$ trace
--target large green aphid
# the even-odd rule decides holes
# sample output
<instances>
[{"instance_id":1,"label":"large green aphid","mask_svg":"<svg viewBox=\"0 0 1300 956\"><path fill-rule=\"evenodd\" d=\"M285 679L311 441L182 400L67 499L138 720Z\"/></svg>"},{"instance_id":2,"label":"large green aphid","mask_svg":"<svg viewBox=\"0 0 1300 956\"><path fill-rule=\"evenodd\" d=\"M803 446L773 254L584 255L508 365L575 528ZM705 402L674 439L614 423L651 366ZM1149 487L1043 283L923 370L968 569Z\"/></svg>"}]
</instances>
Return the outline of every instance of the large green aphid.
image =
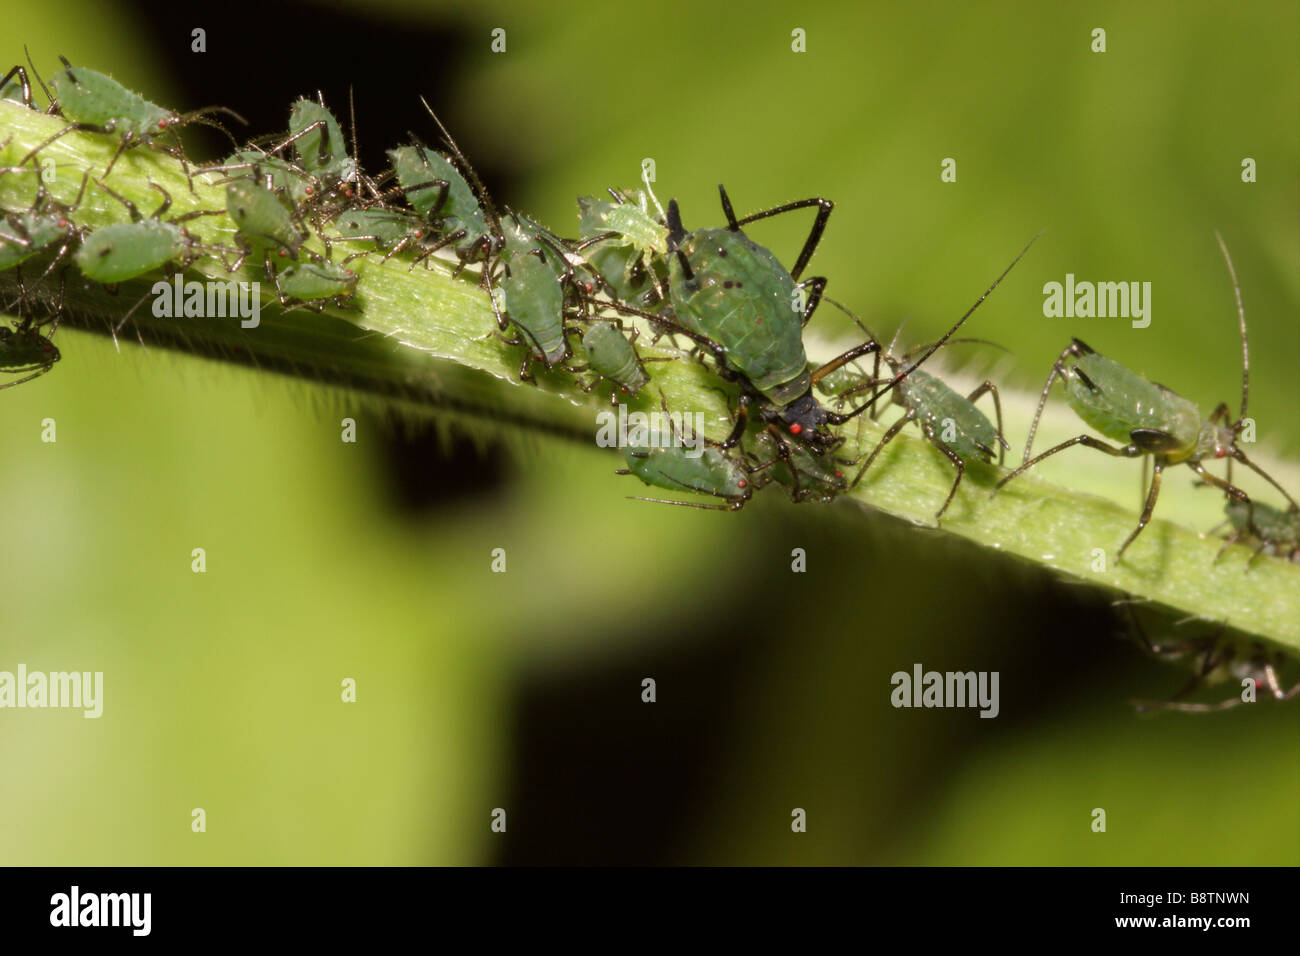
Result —
<instances>
[{"instance_id":1,"label":"large green aphid","mask_svg":"<svg viewBox=\"0 0 1300 956\"><path fill-rule=\"evenodd\" d=\"M736 220L726 190L719 186L728 228L684 231L675 199L668 204L669 287L676 320L657 320L668 331L685 334L714 354L720 375L741 382L741 405L736 428L725 444L738 443L752 406L764 421L779 426L821 455L843 441L826 427L842 425L869 408L876 397L845 415L826 410L812 393L819 380L860 357L880 351L880 344L873 339L845 352L815 370L810 369L801 334L821 298L826 279L798 280L821 237L833 205L826 199L802 200ZM739 228L746 223L815 205L819 207L818 216L793 269L787 272L773 254L748 238ZM881 390L893 388L945 342L994 289L1027 250L1028 245L945 336Z\"/></svg>"},{"instance_id":2,"label":"large green aphid","mask_svg":"<svg viewBox=\"0 0 1300 956\"><path fill-rule=\"evenodd\" d=\"M143 218L134 203L111 190L101 182L99 187L125 205L133 222L109 225L88 233L84 238L74 258L83 273L92 280L106 284L118 283L150 272L174 261L183 269L201 254L219 254L223 251L203 245L180 224L196 217L214 214L219 211L196 210L165 221L161 218L171 204L171 196L164 188L153 182L148 184L163 195L163 201L149 219Z\"/></svg>"},{"instance_id":3,"label":"large green aphid","mask_svg":"<svg viewBox=\"0 0 1300 956\"><path fill-rule=\"evenodd\" d=\"M309 234L272 190L258 183L246 179L230 182L226 187L226 210L238 228L237 237L244 252L232 268L238 268L248 254L259 252L267 255L273 250L278 258L297 259L299 251Z\"/></svg>"},{"instance_id":4,"label":"large green aphid","mask_svg":"<svg viewBox=\"0 0 1300 956\"><path fill-rule=\"evenodd\" d=\"M610 189L613 202L587 197L579 197L580 225L584 257L615 298L622 302L633 303L654 312L666 302L668 229L650 214L647 192L639 190L620 192Z\"/></svg>"},{"instance_id":5,"label":"large green aphid","mask_svg":"<svg viewBox=\"0 0 1300 956\"><path fill-rule=\"evenodd\" d=\"M1226 522L1230 528L1220 555L1232 545L1239 543L1254 549L1247 565L1248 570L1261 555L1265 554L1300 563L1300 510L1293 507L1285 510L1257 501L1252 502L1253 508L1237 500L1228 499L1225 505ZM1255 531L1250 530L1253 521Z\"/></svg>"},{"instance_id":6,"label":"large green aphid","mask_svg":"<svg viewBox=\"0 0 1300 956\"><path fill-rule=\"evenodd\" d=\"M978 461L991 464L995 455L1000 465L1008 445L1003 434L1001 407L996 385L987 380L964 397L934 375L914 368L906 378L899 374L909 367L914 351L897 358L890 348L881 355L899 382L891 394L892 401L904 410L904 414L890 426L868 455L849 486L856 487L881 451L908 424L915 421L928 441L948 458L956 470L956 477L947 496L934 517L939 522L951 503L964 476L967 462ZM973 402L985 394L991 394L997 421L996 427ZM887 379L868 379L845 391L845 395L876 386ZM856 465L859 458L848 463Z\"/></svg>"},{"instance_id":7,"label":"large green aphid","mask_svg":"<svg viewBox=\"0 0 1300 956\"><path fill-rule=\"evenodd\" d=\"M1230 498L1245 505L1249 516L1255 507L1247 494L1231 483L1231 461L1227 480L1212 475L1202 464L1205 459L1230 458L1255 471L1285 496L1292 508L1300 505L1270 476L1248 459L1238 444L1238 436L1246 424L1249 377L1247 329L1238 281L1227 248L1216 234L1233 283L1242 345L1242 397L1240 414L1234 423L1226 404L1221 402L1206 420L1193 402L1101 355L1077 338L1062 352L1048 376L1025 444L1024 463L997 484L995 491L1045 459L1079 443L1117 457L1152 457L1152 478L1137 527L1120 546L1119 557L1149 522L1158 496L1163 470L1171 465L1186 464L1205 482L1223 490ZM1058 377L1063 380L1068 403L1079 417L1104 436L1125 444L1118 448L1090 435L1078 435L1031 459L1033 439L1051 386ZM1261 537L1258 523L1248 516L1247 526L1251 533Z\"/></svg>"},{"instance_id":8,"label":"large green aphid","mask_svg":"<svg viewBox=\"0 0 1300 956\"><path fill-rule=\"evenodd\" d=\"M192 123L208 125L230 135L219 123L204 117L215 112L224 112L241 122L246 122L237 113L224 107L209 107L182 115L153 103L104 74L82 67L73 68L66 58L60 56L65 69L51 76L50 84L57 98L59 112L70 121L68 125L32 149L19 163L24 163L47 146L72 130L117 135L121 142L102 175L107 176L123 152L142 143L162 150L185 162L177 140L175 146L167 146L156 141L164 132L174 134L177 128Z\"/></svg>"},{"instance_id":9,"label":"large green aphid","mask_svg":"<svg viewBox=\"0 0 1300 956\"><path fill-rule=\"evenodd\" d=\"M79 230L70 218L71 211L79 204L86 186L86 178L83 177L80 191L72 207L64 207L50 200L45 193L43 186L38 186L36 198L31 209L21 212L6 213L0 220L0 271L15 267L62 242L47 270L46 275L64 258Z\"/></svg>"},{"instance_id":10,"label":"large green aphid","mask_svg":"<svg viewBox=\"0 0 1300 956\"><path fill-rule=\"evenodd\" d=\"M638 500L712 510L739 510L752 496L755 487L751 468L738 453L732 453L714 444L707 444L697 452L682 445L675 434L668 436L656 429L648 429L647 440L643 445L625 447L624 454L629 468L617 470L618 475L636 475L645 485L681 492L695 492L721 499L726 503L715 505L658 498L637 497Z\"/></svg>"}]
</instances>

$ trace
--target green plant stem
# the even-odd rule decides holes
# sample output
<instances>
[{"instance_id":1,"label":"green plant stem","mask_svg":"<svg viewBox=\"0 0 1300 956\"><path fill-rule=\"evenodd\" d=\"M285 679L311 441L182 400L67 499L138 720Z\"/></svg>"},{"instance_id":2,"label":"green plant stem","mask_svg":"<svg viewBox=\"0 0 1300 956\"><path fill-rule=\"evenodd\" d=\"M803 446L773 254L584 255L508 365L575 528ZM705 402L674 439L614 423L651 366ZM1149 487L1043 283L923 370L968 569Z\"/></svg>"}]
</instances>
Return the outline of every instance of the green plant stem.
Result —
<instances>
[{"instance_id":1,"label":"green plant stem","mask_svg":"<svg viewBox=\"0 0 1300 956\"><path fill-rule=\"evenodd\" d=\"M355 309L279 311L260 267L247 265L233 278L214 258L201 259L191 270L194 276L262 282L264 315L259 328L241 329L237 320L156 318L145 303L122 330L121 339L163 342L196 354L245 361L282 374L332 382L424 407L473 409L525 427L595 439L597 411L609 407L609 387L583 393L574 374L559 369L537 375L537 387L519 382L521 348L504 342L487 298L471 274L454 276L452 264L435 258L412 270L409 260L368 255L351 263L360 276ZM1115 461L1078 453L1069 489L1026 475L992 498L995 468L972 464L942 526L945 531L1073 576L1261 636L1295 652L1300 649L1300 566L1267 557L1246 571L1247 549L1235 547L1216 561L1221 542L1170 521L1179 517L1190 526L1204 526L1206 509L1163 505L1120 564L1114 554L1137 520L1134 511L1116 504ZM918 524L928 524L955 477L950 463L924 441L901 434L847 498ZM648 347L642 339L642 354L684 359L647 364L652 383L627 404L634 409L655 411L661 393L671 409L704 412L707 432L718 437L729 431L728 391L707 368L671 349ZM108 184L148 213L159 201L149 181L165 187L174 199L171 216L197 209L224 210L224 190L215 174L195 173L192 194L179 162L157 151L134 149L120 157ZM64 274L68 323L102 331L114 326L159 276L126 285L114 295L84 280L73 266ZM107 135L72 133L41 151L39 160L54 159L57 176L46 188L56 200L72 203L85 171L102 172L117 144ZM0 101L0 165L10 166L62 125L61 120ZM91 182L74 216L79 224L93 228L129 219L125 207ZM12 211L30 207L37 179L31 172L0 173L0 207ZM222 212L186 224L205 243L233 246L235 227ZM865 420L860 429L849 429L847 452L854 455L873 446L884 429ZM1014 424L1029 420L1035 396L1002 391L1002 402ZM14 299L16 274L0 274L4 302ZM58 284L50 279L36 293L49 302L57 295Z\"/></svg>"}]
</instances>

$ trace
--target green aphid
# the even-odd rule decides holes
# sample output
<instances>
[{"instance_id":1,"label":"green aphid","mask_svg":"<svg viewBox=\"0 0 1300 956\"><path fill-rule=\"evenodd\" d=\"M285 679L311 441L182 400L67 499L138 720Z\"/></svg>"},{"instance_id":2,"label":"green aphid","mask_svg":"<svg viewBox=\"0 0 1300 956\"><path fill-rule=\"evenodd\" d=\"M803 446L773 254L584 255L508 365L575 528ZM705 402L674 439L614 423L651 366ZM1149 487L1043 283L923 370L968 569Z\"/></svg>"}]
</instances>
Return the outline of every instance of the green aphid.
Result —
<instances>
[{"instance_id":1,"label":"green aphid","mask_svg":"<svg viewBox=\"0 0 1300 956\"><path fill-rule=\"evenodd\" d=\"M416 145L400 147L388 151L396 177L412 209L430 225L440 245L451 245L461 262L470 262L486 258L500 248L500 237L494 232L476 194L465 177L449 158L436 151Z\"/></svg>"},{"instance_id":2,"label":"green aphid","mask_svg":"<svg viewBox=\"0 0 1300 956\"><path fill-rule=\"evenodd\" d=\"M274 252L277 257L296 260L301 246L308 237L307 231L299 226L295 217L271 190L250 180L237 180L226 185L226 209L238 229L237 238L247 254L253 252ZM238 268L244 259L242 255L233 268Z\"/></svg>"},{"instance_id":3,"label":"green aphid","mask_svg":"<svg viewBox=\"0 0 1300 956\"><path fill-rule=\"evenodd\" d=\"M540 244L527 250L505 255L503 261L504 277L496 284L494 302L500 321L506 319L524 333L528 349L521 368L521 378L529 378L528 365L533 358L541 362L549 369L563 362L570 354L564 323L565 288L557 277L550 260L556 253Z\"/></svg>"},{"instance_id":4,"label":"green aphid","mask_svg":"<svg viewBox=\"0 0 1300 956\"><path fill-rule=\"evenodd\" d=\"M183 159L178 147L167 147L155 142L158 136L190 123L202 123L228 132L216 122L202 117L214 112L225 112L241 122L246 122L236 113L223 107L213 107L182 114L150 102L106 75L83 67L73 68L66 58L60 56L65 68L52 76L50 82L61 114L70 121L68 125L30 151L20 165L67 133L76 130L120 136L119 146L104 172L106 178L123 151L140 144L151 145Z\"/></svg>"},{"instance_id":5,"label":"green aphid","mask_svg":"<svg viewBox=\"0 0 1300 956\"><path fill-rule=\"evenodd\" d=\"M651 312L661 308L666 300L667 266L666 262L668 230L650 214L645 191L635 190L620 193L610 190L615 202L586 197L579 198L581 245L582 254L616 299L622 302L635 302Z\"/></svg>"},{"instance_id":6,"label":"green aphid","mask_svg":"<svg viewBox=\"0 0 1300 956\"><path fill-rule=\"evenodd\" d=\"M187 237L183 229L170 223L150 219L135 223L121 223L103 227L88 234L75 256L77 264L88 278L104 284L118 283L157 269L181 255L187 247Z\"/></svg>"},{"instance_id":7,"label":"green aphid","mask_svg":"<svg viewBox=\"0 0 1300 956\"><path fill-rule=\"evenodd\" d=\"M19 213L7 213L0 221L0 271L14 267L51 247L60 240L70 239L76 229L64 214L57 212L44 212L28 211Z\"/></svg>"},{"instance_id":8,"label":"green aphid","mask_svg":"<svg viewBox=\"0 0 1300 956\"><path fill-rule=\"evenodd\" d=\"M910 422L917 422L926 439L949 459L956 470L956 479L935 517L937 524L950 505L964 476L967 462L976 461L991 464L995 455L1000 465L1008 445L1003 434L1000 402L996 386L987 380L964 397L933 374L913 368L910 353L900 358L887 351L882 356L899 382L891 394L893 403L904 409L904 415L893 423L868 455L850 485L855 488L881 451ZM992 394L997 422L996 427L973 403L985 394ZM858 389L873 388L881 381L869 379L841 394L850 394ZM910 373L905 379L899 377L910 368ZM848 462L854 466L860 458Z\"/></svg>"},{"instance_id":9,"label":"green aphid","mask_svg":"<svg viewBox=\"0 0 1300 956\"><path fill-rule=\"evenodd\" d=\"M241 178L250 178L286 199L286 204L296 206L310 200L315 179L304 170L280 158L257 149L242 149L230 155L220 164L209 168L213 170L232 173L241 170L248 170L252 174Z\"/></svg>"},{"instance_id":10,"label":"green aphid","mask_svg":"<svg viewBox=\"0 0 1300 956\"><path fill-rule=\"evenodd\" d=\"M1252 508L1245 503L1230 499L1225 504L1227 523L1231 529L1219 554L1235 543L1255 548L1247 566L1251 567L1262 553L1300 564L1300 510L1293 507L1285 510L1257 501L1253 502L1253 522L1255 530L1251 530Z\"/></svg>"},{"instance_id":11,"label":"green aphid","mask_svg":"<svg viewBox=\"0 0 1300 956\"><path fill-rule=\"evenodd\" d=\"M1204 459L1229 457L1255 471L1284 495L1293 509L1300 506L1275 480L1247 458L1237 439L1245 425L1249 378L1247 328L1237 278L1225 245L1216 233L1234 288L1242 346L1243 363L1241 412L1234 423L1225 402L1218 405L1207 420L1193 402L1101 355L1077 338L1062 352L1048 376L1026 441L1023 464L997 484L995 491L1047 458L1079 443L1117 457L1152 457L1152 477L1138 525L1119 548L1119 557L1148 524L1157 500L1163 471L1171 465L1186 464L1204 481L1219 488L1253 514L1254 504L1242 489L1204 469ZM1122 444L1119 448L1085 433L1030 458L1034 436L1051 386L1058 377L1063 379L1067 401L1077 415L1104 436ZM1263 537L1257 521L1248 517L1247 529L1257 537Z\"/></svg>"},{"instance_id":12,"label":"green aphid","mask_svg":"<svg viewBox=\"0 0 1300 956\"><path fill-rule=\"evenodd\" d=\"M624 333L618 323L603 320L592 323L584 333L581 341L587 360L587 366L571 367L570 371L578 372L590 370L597 376L580 388L589 393L602 381L608 380L612 383L611 404L616 404L619 394L633 396L648 383L649 378L634 345L638 332L634 328L631 339Z\"/></svg>"},{"instance_id":13,"label":"green aphid","mask_svg":"<svg viewBox=\"0 0 1300 956\"><path fill-rule=\"evenodd\" d=\"M160 218L171 205L171 197L163 187L151 182L150 186L164 195L163 202L150 218L143 220L134 204L99 182L100 187L126 206L134 221L106 226L88 233L83 240L74 258L82 272L90 279L105 284L118 283L152 271L177 260L183 269L200 253L221 251L202 245L178 223L208 214L212 211L196 211L164 221Z\"/></svg>"},{"instance_id":14,"label":"green aphid","mask_svg":"<svg viewBox=\"0 0 1300 956\"><path fill-rule=\"evenodd\" d=\"M694 492L722 499L726 504L713 505L657 498L636 497L640 500L712 510L739 510L753 496L754 484L749 467L742 458L712 444L706 444L701 448L688 448L679 443L676 435L666 435L655 429L649 429L646 444L623 449L628 468L616 471L621 475L633 474L648 486L679 492Z\"/></svg>"},{"instance_id":15,"label":"green aphid","mask_svg":"<svg viewBox=\"0 0 1300 956\"><path fill-rule=\"evenodd\" d=\"M352 296L359 278L353 270L325 261L292 264L274 276L282 305L291 302L316 302L329 299L341 304Z\"/></svg>"},{"instance_id":16,"label":"green aphid","mask_svg":"<svg viewBox=\"0 0 1300 956\"><path fill-rule=\"evenodd\" d=\"M385 258L398 253L413 243L418 244L423 241L429 230L423 221L404 211L384 208L346 210L339 214L333 224L343 238L332 241L372 241L377 249L388 254Z\"/></svg>"}]
</instances>

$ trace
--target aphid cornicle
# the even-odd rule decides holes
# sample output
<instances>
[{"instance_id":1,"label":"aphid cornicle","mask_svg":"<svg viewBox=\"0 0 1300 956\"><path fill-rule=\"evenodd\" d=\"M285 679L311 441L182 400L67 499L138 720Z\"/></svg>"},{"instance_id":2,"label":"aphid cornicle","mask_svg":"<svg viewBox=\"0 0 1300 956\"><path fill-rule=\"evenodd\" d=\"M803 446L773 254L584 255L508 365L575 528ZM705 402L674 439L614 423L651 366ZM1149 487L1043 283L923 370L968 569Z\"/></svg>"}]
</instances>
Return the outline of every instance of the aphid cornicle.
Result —
<instances>
[{"instance_id":1,"label":"aphid cornicle","mask_svg":"<svg viewBox=\"0 0 1300 956\"><path fill-rule=\"evenodd\" d=\"M144 144L167 152L185 163L178 144L172 148L157 142L157 137L189 123L199 123L212 126L230 135L219 123L203 117L214 112L225 112L242 123L247 122L235 112L224 107L209 107L182 115L150 102L106 75L83 67L75 68L61 55L64 68L50 79L62 115L72 122L35 147L20 161L20 165L67 133L79 130L120 136L119 146L102 175L106 178L123 152L137 145Z\"/></svg>"},{"instance_id":2,"label":"aphid cornicle","mask_svg":"<svg viewBox=\"0 0 1300 956\"><path fill-rule=\"evenodd\" d=\"M1117 555L1121 556L1149 522L1158 496L1163 470L1171 465L1186 464L1207 484L1218 487L1247 508L1247 528L1254 534L1260 534L1251 499L1237 486L1208 472L1201 463L1208 458L1226 458L1243 463L1282 493L1293 508L1296 501L1270 476L1251 461L1241 449L1237 440L1246 423L1249 382L1249 365L1246 324L1238 280L1225 244L1215 233L1232 281L1239 321L1243 361L1241 411L1235 423L1225 403L1220 403L1206 420L1193 402L1101 355L1077 338L1064 350L1047 378L1026 442L1023 464L996 484L995 491L1047 458L1079 443L1117 457L1151 456L1153 463L1151 482L1137 527L1122 544ZM1090 435L1079 435L1031 458L1032 442L1051 387L1058 376L1063 380L1068 403L1078 416L1109 439L1127 443L1118 448Z\"/></svg>"}]
</instances>

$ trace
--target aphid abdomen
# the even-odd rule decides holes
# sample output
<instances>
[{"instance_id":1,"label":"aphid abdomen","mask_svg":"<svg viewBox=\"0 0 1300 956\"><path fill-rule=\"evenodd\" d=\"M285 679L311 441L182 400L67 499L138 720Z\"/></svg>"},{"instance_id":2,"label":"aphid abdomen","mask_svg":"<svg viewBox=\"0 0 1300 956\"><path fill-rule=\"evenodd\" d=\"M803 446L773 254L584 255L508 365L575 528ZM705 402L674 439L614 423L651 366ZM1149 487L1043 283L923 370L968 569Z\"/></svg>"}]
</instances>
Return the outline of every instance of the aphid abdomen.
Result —
<instances>
[{"instance_id":1,"label":"aphid abdomen","mask_svg":"<svg viewBox=\"0 0 1300 956\"><path fill-rule=\"evenodd\" d=\"M990 461L998 441L995 427L974 404L936 377L916 369L899 388L906 406L916 410L926 433L949 447L964 461L975 460Z\"/></svg>"},{"instance_id":2,"label":"aphid abdomen","mask_svg":"<svg viewBox=\"0 0 1300 956\"><path fill-rule=\"evenodd\" d=\"M350 270L328 263L303 263L289 266L276 276L276 280L280 293L287 298L307 301L351 294L357 284L358 276Z\"/></svg>"},{"instance_id":3,"label":"aphid abdomen","mask_svg":"<svg viewBox=\"0 0 1300 956\"><path fill-rule=\"evenodd\" d=\"M457 253L466 256L479 249L489 233L489 227L478 198L460 171L448 158L436 151L407 146L389 151L399 183L410 191L406 194L408 204L421 216L440 223L441 233L448 236L464 229L465 236L456 243ZM445 200L438 205L442 192L441 186L422 186L433 181L448 183Z\"/></svg>"},{"instance_id":4,"label":"aphid abdomen","mask_svg":"<svg viewBox=\"0 0 1300 956\"><path fill-rule=\"evenodd\" d=\"M582 343L592 370L617 383L630 394L635 394L648 382L648 378L638 358L635 348L615 325L609 322L597 322L592 325L583 336Z\"/></svg>"},{"instance_id":5,"label":"aphid abdomen","mask_svg":"<svg viewBox=\"0 0 1300 956\"><path fill-rule=\"evenodd\" d=\"M803 344L801 314L794 308L798 302L794 280L772 253L735 231L701 230L689 234L679 248L687 258L693 276L688 279L676 255L669 255L670 289L679 321L687 328L711 339L723 348L730 364L775 406L782 407L807 392L812 381Z\"/></svg>"},{"instance_id":6,"label":"aphid abdomen","mask_svg":"<svg viewBox=\"0 0 1300 956\"><path fill-rule=\"evenodd\" d=\"M127 280L158 268L178 256L185 246L184 233L180 227L156 220L143 220L136 223L121 223L104 227L87 235L75 257L77 264L88 278L101 283L109 284Z\"/></svg>"},{"instance_id":7,"label":"aphid abdomen","mask_svg":"<svg viewBox=\"0 0 1300 956\"><path fill-rule=\"evenodd\" d=\"M1067 367L1065 382L1067 399L1074 412L1089 425L1108 438L1128 445L1135 431L1157 431L1169 434L1174 442L1166 453L1175 462L1195 450L1201 431L1201 416L1193 404L1098 353L1090 352L1079 356Z\"/></svg>"},{"instance_id":8,"label":"aphid abdomen","mask_svg":"<svg viewBox=\"0 0 1300 956\"><path fill-rule=\"evenodd\" d=\"M260 247L274 248L295 258L304 238L295 225L292 216L277 196L266 188L247 180L240 180L227 185L227 211L238 228L240 237L244 240Z\"/></svg>"},{"instance_id":9,"label":"aphid abdomen","mask_svg":"<svg viewBox=\"0 0 1300 956\"><path fill-rule=\"evenodd\" d=\"M50 81L65 116L72 121L98 126L110 126L119 132L129 131L138 135L154 134L165 128L173 113L146 100L102 73L81 67L57 72Z\"/></svg>"}]
</instances>

